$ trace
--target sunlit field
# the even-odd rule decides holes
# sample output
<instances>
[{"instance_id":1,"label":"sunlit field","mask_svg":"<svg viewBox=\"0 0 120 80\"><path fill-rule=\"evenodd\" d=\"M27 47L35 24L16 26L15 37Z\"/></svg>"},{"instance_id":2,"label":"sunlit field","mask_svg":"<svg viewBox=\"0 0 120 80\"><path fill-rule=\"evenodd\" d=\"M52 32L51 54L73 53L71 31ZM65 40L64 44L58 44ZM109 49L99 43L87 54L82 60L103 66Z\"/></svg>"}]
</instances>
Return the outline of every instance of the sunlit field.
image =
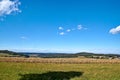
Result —
<instances>
[{"instance_id":1,"label":"sunlit field","mask_svg":"<svg viewBox=\"0 0 120 80\"><path fill-rule=\"evenodd\" d=\"M120 80L120 0L0 0L0 80Z\"/></svg>"},{"instance_id":2,"label":"sunlit field","mask_svg":"<svg viewBox=\"0 0 120 80\"><path fill-rule=\"evenodd\" d=\"M120 78L120 64L118 63L57 63L53 62L49 63L43 62L42 63L38 62L25 62L27 61L21 62L14 61L12 62L8 61L8 62L1 61L0 64L0 80L119 80ZM55 60L60 59L58 58L54 59L52 60ZM64 61L68 59L63 59ZM71 61L73 60L75 59L71 59ZM31 59L26 59L29 60ZM45 59L40 59L43 60ZM14 59L13 57L12 59ZM98 61L100 61L99 59Z\"/></svg>"}]
</instances>

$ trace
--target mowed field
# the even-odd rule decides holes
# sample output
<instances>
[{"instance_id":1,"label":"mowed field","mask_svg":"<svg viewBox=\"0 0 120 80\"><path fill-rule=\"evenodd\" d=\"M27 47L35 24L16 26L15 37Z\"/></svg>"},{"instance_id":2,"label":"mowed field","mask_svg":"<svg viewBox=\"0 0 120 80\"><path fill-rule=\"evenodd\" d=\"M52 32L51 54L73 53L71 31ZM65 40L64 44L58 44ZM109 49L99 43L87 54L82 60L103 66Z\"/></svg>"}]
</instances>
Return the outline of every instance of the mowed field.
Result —
<instances>
[{"instance_id":1,"label":"mowed field","mask_svg":"<svg viewBox=\"0 0 120 80\"><path fill-rule=\"evenodd\" d=\"M0 80L120 80L120 60L112 59L114 60L104 59L103 60L97 59L99 60L93 59L89 59L71 58L5 58L1 57L0 60Z\"/></svg>"}]
</instances>

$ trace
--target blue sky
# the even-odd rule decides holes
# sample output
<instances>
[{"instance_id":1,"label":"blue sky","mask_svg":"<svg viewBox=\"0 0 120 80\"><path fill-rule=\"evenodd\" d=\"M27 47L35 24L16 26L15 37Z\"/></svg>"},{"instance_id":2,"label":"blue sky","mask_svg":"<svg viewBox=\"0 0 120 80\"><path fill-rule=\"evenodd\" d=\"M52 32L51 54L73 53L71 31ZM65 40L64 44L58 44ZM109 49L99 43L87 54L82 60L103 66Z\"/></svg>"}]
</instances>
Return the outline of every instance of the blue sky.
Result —
<instances>
[{"instance_id":1,"label":"blue sky","mask_svg":"<svg viewBox=\"0 0 120 80\"><path fill-rule=\"evenodd\" d=\"M73 53L78 52L83 52L83 51L87 52L108 53L120 53L120 4L119 6L120 0L0 0L0 49L5 49L17 51L23 51L44 52L69 52Z\"/></svg>"}]
</instances>

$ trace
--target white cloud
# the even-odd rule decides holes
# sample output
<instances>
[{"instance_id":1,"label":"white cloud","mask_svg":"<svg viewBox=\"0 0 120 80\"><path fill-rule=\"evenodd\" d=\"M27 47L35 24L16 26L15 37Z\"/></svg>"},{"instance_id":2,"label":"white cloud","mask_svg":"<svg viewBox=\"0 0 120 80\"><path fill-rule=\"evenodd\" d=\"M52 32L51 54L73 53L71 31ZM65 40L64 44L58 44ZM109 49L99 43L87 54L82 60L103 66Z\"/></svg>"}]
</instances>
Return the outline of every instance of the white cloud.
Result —
<instances>
[{"instance_id":1,"label":"white cloud","mask_svg":"<svg viewBox=\"0 0 120 80\"><path fill-rule=\"evenodd\" d=\"M63 27L59 27L59 30L63 30Z\"/></svg>"},{"instance_id":2,"label":"white cloud","mask_svg":"<svg viewBox=\"0 0 120 80\"><path fill-rule=\"evenodd\" d=\"M112 34L116 34L120 33L120 25L115 28L112 28L109 32Z\"/></svg>"},{"instance_id":3,"label":"white cloud","mask_svg":"<svg viewBox=\"0 0 120 80\"><path fill-rule=\"evenodd\" d=\"M80 30L83 28L82 25L78 25L77 27L79 31Z\"/></svg>"},{"instance_id":4,"label":"white cloud","mask_svg":"<svg viewBox=\"0 0 120 80\"><path fill-rule=\"evenodd\" d=\"M67 29L67 32L70 32L71 30L72 29Z\"/></svg>"},{"instance_id":5,"label":"white cloud","mask_svg":"<svg viewBox=\"0 0 120 80\"><path fill-rule=\"evenodd\" d=\"M11 13L16 12L21 12L21 9L20 11L18 7L21 3L20 4L19 0L13 0L15 1L11 0L13 1L9 0L0 0L0 16L10 15Z\"/></svg>"},{"instance_id":6,"label":"white cloud","mask_svg":"<svg viewBox=\"0 0 120 80\"><path fill-rule=\"evenodd\" d=\"M58 33L61 35L62 35L66 34L63 32Z\"/></svg>"},{"instance_id":7,"label":"white cloud","mask_svg":"<svg viewBox=\"0 0 120 80\"><path fill-rule=\"evenodd\" d=\"M83 30L87 30L89 28L85 28L81 25L77 25L77 27L75 27L69 28L71 27L67 28L66 26L65 30L63 27L58 27L59 31L59 35L64 35L69 33L70 32L79 30L79 31Z\"/></svg>"}]
</instances>

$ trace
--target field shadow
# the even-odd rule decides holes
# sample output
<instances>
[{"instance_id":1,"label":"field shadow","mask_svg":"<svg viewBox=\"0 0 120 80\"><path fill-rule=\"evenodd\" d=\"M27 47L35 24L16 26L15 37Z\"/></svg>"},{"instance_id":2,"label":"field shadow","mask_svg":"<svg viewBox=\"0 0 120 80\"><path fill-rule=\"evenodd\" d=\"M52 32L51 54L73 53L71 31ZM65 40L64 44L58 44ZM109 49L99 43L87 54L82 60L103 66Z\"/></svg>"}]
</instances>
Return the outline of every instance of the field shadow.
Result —
<instances>
[{"instance_id":1,"label":"field shadow","mask_svg":"<svg viewBox=\"0 0 120 80\"><path fill-rule=\"evenodd\" d=\"M82 72L78 72L72 71L68 72L56 71L52 71L50 72L49 72L41 74L29 74L19 75L21 76L20 80L70 80L70 79L75 77L79 77L84 73Z\"/></svg>"}]
</instances>

